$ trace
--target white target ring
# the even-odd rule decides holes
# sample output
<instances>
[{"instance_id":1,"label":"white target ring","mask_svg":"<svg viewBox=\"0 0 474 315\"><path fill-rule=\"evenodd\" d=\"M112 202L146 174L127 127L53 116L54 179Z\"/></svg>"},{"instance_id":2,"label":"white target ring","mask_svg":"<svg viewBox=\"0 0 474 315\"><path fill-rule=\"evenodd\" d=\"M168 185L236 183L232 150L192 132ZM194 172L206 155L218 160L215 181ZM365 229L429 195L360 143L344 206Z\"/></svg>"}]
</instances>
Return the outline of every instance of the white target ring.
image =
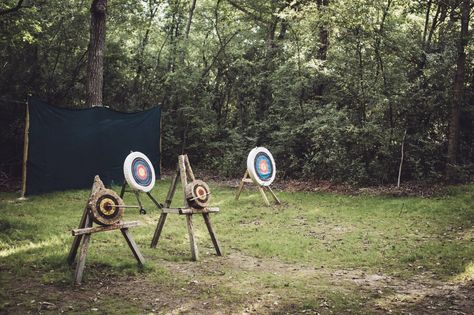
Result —
<instances>
[{"instance_id":1,"label":"white target ring","mask_svg":"<svg viewBox=\"0 0 474 315\"><path fill-rule=\"evenodd\" d=\"M272 184L275 178L276 172L276 167L275 162L271 153L266 148L262 147L257 147L251 150L247 158L247 169L250 176L254 182L261 186L268 186Z\"/></svg>"},{"instance_id":2,"label":"white target ring","mask_svg":"<svg viewBox=\"0 0 474 315\"><path fill-rule=\"evenodd\" d=\"M148 192L154 187L155 183L155 174L153 166L151 162L146 155L140 152L131 152L126 158L123 165L124 175L125 179L132 189L139 190L139 191Z\"/></svg>"}]
</instances>

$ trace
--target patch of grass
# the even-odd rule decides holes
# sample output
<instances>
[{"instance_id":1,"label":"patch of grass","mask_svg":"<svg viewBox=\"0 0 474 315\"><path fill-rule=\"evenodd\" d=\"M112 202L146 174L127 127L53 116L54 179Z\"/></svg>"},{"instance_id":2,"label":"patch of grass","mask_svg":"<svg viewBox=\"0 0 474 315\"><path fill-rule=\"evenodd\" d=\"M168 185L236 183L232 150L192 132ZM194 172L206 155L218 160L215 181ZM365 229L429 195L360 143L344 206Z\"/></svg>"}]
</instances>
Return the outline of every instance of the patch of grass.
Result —
<instances>
[{"instance_id":1,"label":"patch of grass","mask_svg":"<svg viewBox=\"0 0 474 315\"><path fill-rule=\"evenodd\" d=\"M245 257L292 266L296 269L309 268L322 270L355 269L407 278L427 272L442 280L455 278L470 279L474 253L473 237L474 213L474 185L449 187L446 195L430 198L367 196L348 196L323 193L277 192L284 205L265 207L257 191L245 190L238 201L234 201L235 190L213 184L211 204L221 207L221 213L210 216L225 255L237 252ZM313 310L322 314L331 312L371 313L364 308L366 297L349 284L332 284L323 276L317 277L311 273L306 277L295 274L288 276L274 270L244 270L239 264L219 266L219 259L213 257L213 249L203 221L196 215L194 222L203 263L189 263L190 253L184 216L169 215L156 250L148 248L160 213L144 195L142 199L149 214L141 217L135 209L126 209L125 220L140 220L142 225L130 230L147 261L143 268L138 268L134 258L122 237L117 231L93 235L86 263L84 282L92 290L97 283L117 282L124 285L135 279L142 279L138 288L128 284L127 293L142 289L144 297L150 295L151 302L129 298L126 292L118 292L101 301L109 313L138 313L176 309L190 297L200 305L198 310L204 312L212 305L217 310L222 304L244 310L243 304L251 303L255 294L265 296L266 290L279 296L269 311L284 313L293 309L298 311ZM75 292L71 287L73 272L65 262L72 240L70 231L78 225L89 191L79 190L53 193L31 197L26 201L17 203L15 194L0 193L0 288L0 308L17 311L37 309L36 301L31 308L25 308L32 299L47 298L67 309ZM170 185L169 181L160 181L152 194L162 202ZM70 294L65 301L51 293L66 288ZM87 304L75 303L69 311L80 313ZM172 205L181 206L181 191L179 186ZM137 204L133 194L125 195L125 204ZM168 289L171 295L164 301L164 292ZM215 265L208 270L208 259ZM44 291L43 286L51 291Z\"/></svg>"}]
</instances>

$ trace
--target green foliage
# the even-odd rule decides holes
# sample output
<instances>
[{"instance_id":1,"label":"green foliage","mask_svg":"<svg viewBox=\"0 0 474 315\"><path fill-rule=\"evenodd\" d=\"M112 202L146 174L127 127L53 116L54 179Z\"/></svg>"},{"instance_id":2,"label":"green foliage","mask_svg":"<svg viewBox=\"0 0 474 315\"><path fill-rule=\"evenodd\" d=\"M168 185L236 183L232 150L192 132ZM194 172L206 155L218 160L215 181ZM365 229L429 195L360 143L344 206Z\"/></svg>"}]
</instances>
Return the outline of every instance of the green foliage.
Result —
<instances>
[{"instance_id":1,"label":"green foliage","mask_svg":"<svg viewBox=\"0 0 474 315\"><path fill-rule=\"evenodd\" d=\"M163 107L163 165L173 167L177 154L186 151L201 168L206 168L224 176L234 176L242 171L245 154L255 145L264 145L274 152L282 176L327 179L362 184L394 183L397 179L401 147L405 132L405 156L402 178L406 180L440 179L444 172L450 110L456 65L460 2L331 0L327 6L308 1L220 1L198 0L190 22L189 13L191 1L159 0L142 1L118 0L109 3L107 23L107 45L105 58L104 103L118 110L135 111L158 105ZM15 12L0 16L1 37L0 50L0 99L2 112L18 118L20 110L12 110L12 100L24 100L29 93L59 105L84 107L89 27L89 2L55 1L34 1ZM474 159L473 58L472 36L467 46L466 94L461 107L459 162L469 180ZM17 136L2 132L1 139L11 144L13 153L1 160L21 160L21 117L9 127ZM10 0L0 6L0 10L13 7L17 2Z\"/></svg>"}]
</instances>

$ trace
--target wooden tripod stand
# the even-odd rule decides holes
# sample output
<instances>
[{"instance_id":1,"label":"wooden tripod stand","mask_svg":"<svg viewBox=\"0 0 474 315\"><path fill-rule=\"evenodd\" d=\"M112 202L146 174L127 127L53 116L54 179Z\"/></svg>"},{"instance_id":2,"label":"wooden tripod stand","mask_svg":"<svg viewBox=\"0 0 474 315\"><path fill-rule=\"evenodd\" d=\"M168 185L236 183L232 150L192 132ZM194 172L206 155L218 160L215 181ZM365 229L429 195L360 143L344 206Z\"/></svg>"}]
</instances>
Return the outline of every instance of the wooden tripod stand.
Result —
<instances>
[{"instance_id":1,"label":"wooden tripod stand","mask_svg":"<svg viewBox=\"0 0 474 315\"><path fill-rule=\"evenodd\" d=\"M72 266L76 258L80 246L80 254L76 265L74 279L74 284L78 285L81 284L85 263L87 253L89 246L92 233L102 232L120 229L120 230L132 252L140 266L144 264L145 260L128 230L131 227L140 225L139 221L122 222L122 221L109 225L93 227L93 223L90 208L92 206L90 203L93 195L101 189L105 189L104 185L98 176L96 175L89 199L86 204L78 229L73 229L72 234L74 238L67 260L68 264Z\"/></svg>"},{"instance_id":2,"label":"wooden tripod stand","mask_svg":"<svg viewBox=\"0 0 474 315\"><path fill-rule=\"evenodd\" d=\"M187 228L189 237L192 260L196 261L199 257L195 233L194 234L192 219L194 214L202 214L216 252L217 256L223 256L216 236L212 227L209 214L215 212L219 212L219 208L213 208L207 207L200 209L191 207L186 197L186 187L188 183L188 177L191 181L195 181L195 177L193 172L187 155L180 155L178 158L178 164L175 176L174 176L163 207L151 244L151 248L156 248L159 239L168 214L172 213L186 216ZM176 190L178 179L180 179L182 184L184 200L184 207L180 208L169 208L170 206Z\"/></svg>"},{"instance_id":3,"label":"wooden tripod stand","mask_svg":"<svg viewBox=\"0 0 474 315\"><path fill-rule=\"evenodd\" d=\"M267 206L270 206L270 203L264 191L265 188L269 191L274 200L276 204L281 204L280 200L278 198L271 188L268 186L262 186L257 184L250 178L248 170L247 169L239 185L236 195L235 200L238 200L243 189L245 183L251 183L256 185L264 201Z\"/></svg>"}]
</instances>

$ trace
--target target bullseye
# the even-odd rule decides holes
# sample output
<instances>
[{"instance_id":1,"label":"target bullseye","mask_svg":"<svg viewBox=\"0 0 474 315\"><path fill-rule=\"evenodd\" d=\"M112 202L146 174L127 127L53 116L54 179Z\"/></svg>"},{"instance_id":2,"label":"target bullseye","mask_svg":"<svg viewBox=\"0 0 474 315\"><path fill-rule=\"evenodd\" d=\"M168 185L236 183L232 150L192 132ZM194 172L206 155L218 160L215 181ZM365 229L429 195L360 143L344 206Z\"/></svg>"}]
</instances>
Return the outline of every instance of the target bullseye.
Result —
<instances>
[{"instance_id":1,"label":"target bullseye","mask_svg":"<svg viewBox=\"0 0 474 315\"><path fill-rule=\"evenodd\" d=\"M89 205L90 212L93 220L95 222L102 225L109 225L114 224L120 221L123 215L124 210L125 206L121 198L113 191L109 189L100 189L96 194L92 196Z\"/></svg>"},{"instance_id":2,"label":"target bullseye","mask_svg":"<svg viewBox=\"0 0 474 315\"><path fill-rule=\"evenodd\" d=\"M210 190L208 185L204 181L200 180L195 180L186 185L185 194L187 199L190 206L198 209L207 207L209 203L210 199Z\"/></svg>"},{"instance_id":3,"label":"target bullseye","mask_svg":"<svg viewBox=\"0 0 474 315\"><path fill-rule=\"evenodd\" d=\"M155 175L153 166L149 159L143 153L137 152L131 152L126 158L124 162L124 175L127 182L130 186L133 189L145 192L149 192L154 186L155 182Z\"/></svg>"},{"instance_id":4,"label":"target bullseye","mask_svg":"<svg viewBox=\"0 0 474 315\"><path fill-rule=\"evenodd\" d=\"M276 172L276 166L272 155L266 148L262 147L256 147L250 151L247 160L247 169L252 180L256 183L261 186L267 186L271 185L275 178Z\"/></svg>"}]
</instances>

